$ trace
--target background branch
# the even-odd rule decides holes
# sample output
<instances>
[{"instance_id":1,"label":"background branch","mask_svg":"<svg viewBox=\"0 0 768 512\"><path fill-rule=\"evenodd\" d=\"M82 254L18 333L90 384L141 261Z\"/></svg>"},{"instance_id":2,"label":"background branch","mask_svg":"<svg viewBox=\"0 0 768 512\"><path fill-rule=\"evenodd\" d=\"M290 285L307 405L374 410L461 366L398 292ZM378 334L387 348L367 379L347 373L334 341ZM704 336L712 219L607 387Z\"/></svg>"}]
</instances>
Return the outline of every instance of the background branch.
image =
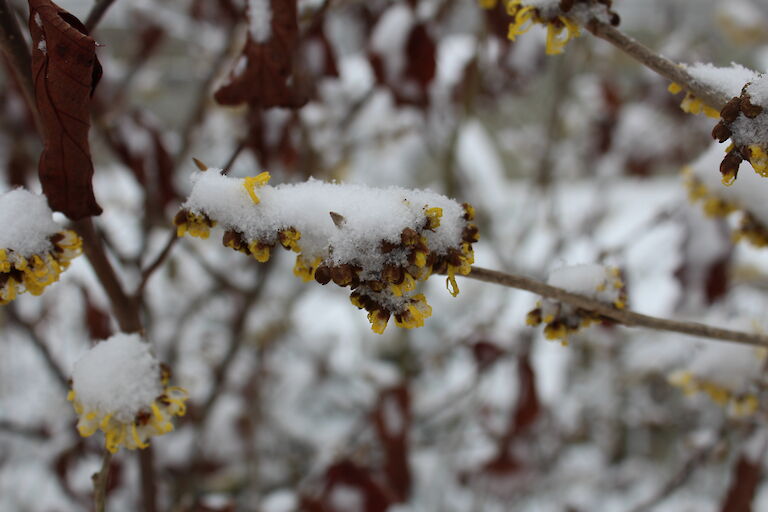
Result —
<instances>
[{"instance_id":1,"label":"background branch","mask_svg":"<svg viewBox=\"0 0 768 512\"><path fill-rule=\"evenodd\" d=\"M36 106L32 76L30 51L24 39L14 13L8 4L7 0L0 0L0 47L8 60L9 66L29 108L38 133L42 133L41 126L42 126Z\"/></svg>"},{"instance_id":2,"label":"background branch","mask_svg":"<svg viewBox=\"0 0 768 512\"><path fill-rule=\"evenodd\" d=\"M696 80L680 65L658 54L634 39L630 37L611 25L600 22L593 22L586 27L593 35L610 43L645 66L667 79L680 85L710 107L721 110L727 101L731 99Z\"/></svg>"},{"instance_id":3,"label":"background branch","mask_svg":"<svg viewBox=\"0 0 768 512\"><path fill-rule=\"evenodd\" d=\"M518 275L510 274L473 266L471 273L465 277L485 282L494 283L513 288L529 291L550 299L554 299L587 310L592 311L626 326L633 327L642 327L650 329L674 332L700 337L764 347L768 347L768 336L753 334L714 327L694 322L682 322L654 317L627 310L617 309L610 304L591 299L582 295L572 293L560 288L554 287L533 279Z\"/></svg>"}]
</instances>

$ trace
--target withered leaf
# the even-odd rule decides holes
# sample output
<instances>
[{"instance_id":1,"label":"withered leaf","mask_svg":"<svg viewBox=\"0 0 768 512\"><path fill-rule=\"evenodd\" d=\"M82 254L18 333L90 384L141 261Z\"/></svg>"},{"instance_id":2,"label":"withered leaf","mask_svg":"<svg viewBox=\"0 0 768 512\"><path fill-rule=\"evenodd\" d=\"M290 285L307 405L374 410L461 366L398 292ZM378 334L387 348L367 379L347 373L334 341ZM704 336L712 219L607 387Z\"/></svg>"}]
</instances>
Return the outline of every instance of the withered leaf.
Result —
<instances>
[{"instance_id":1,"label":"withered leaf","mask_svg":"<svg viewBox=\"0 0 768 512\"><path fill-rule=\"evenodd\" d=\"M216 91L215 96L216 101L223 105L238 105L244 103L254 104L263 108L276 107L297 108L307 101L299 92L294 71L294 62L298 41L297 0L270 0L270 30L268 38L263 41L256 41L251 30L249 32L246 44L241 56L237 60L229 76L229 80ZM246 16L259 16L264 13L254 13L248 8Z\"/></svg>"},{"instance_id":2,"label":"withered leaf","mask_svg":"<svg viewBox=\"0 0 768 512\"><path fill-rule=\"evenodd\" d=\"M727 494L721 507L721 512L749 512L753 509L752 504L759 486L762 475L761 464L753 461L743 455L738 460L733 469L732 477L732 481Z\"/></svg>"},{"instance_id":3,"label":"withered leaf","mask_svg":"<svg viewBox=\"0 0 768 512\"><path fill-rule=\"evenodd\" d=\"M373 417L375 430L381 444L384 454L384 464L383 471L390 493L396 502L405 502L410 494L412 485L412 475L409 463L409 446L408 437L411 419L411 404L409 387L404 384L381 391Z\"/></svg>"},{"instance_id":4,"label":"withered leaf","mask_svg":"<svg viewBox=\"0 0 768 512\"><path fill-rule=\"evenodd\" d=\"M101 68L95 53L95 42L78 19L49 0L29 0L30 12L29 25L32 41L32 68L36 103L42 122L44 149L40 158L38 169L43 190L52 209L61 212L75 220L102 213L93 193L92 178L94 170L89 147L88 136L90 125L90 102L93 91L101 75Z\"/></svg>"}]
</instances>

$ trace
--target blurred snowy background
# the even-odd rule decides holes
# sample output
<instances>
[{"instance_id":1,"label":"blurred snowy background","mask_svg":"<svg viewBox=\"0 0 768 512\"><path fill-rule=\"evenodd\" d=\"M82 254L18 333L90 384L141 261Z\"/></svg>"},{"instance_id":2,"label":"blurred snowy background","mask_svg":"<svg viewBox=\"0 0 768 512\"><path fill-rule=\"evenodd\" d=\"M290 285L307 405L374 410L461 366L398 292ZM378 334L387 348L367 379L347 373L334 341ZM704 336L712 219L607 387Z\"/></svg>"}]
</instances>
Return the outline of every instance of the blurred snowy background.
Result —
<instances>
[{"instance_id":1,"label":"blurred snowy background","mask_svg":"<svg viewBox=\"0 0 768 512\"><path fill-rule=\"evenodd\" d=\"M233 177L269 170L274 184L310 178L430 189L475 205L481 234L475 264L545 279L549 271L567 264L599 263L621 267L633 311L759 332L766 328L768 269L764 251L730 241L735 218L710 219L688 201L681 169L710 148L713 119L683 113L667 82L587 33L569 44L563 56L544 56L544 31L537 28L510 44L503 7L482 10L474 0L300 0L299 5L300 49L295 74L310 100L301 109L222 108L211 97L237 61L247 32L242 0L117 0L94 32L105 77L96 92L92 132L96 196L105 213L97 219L126 288L136 288L142 266L155 258L172 231L171 219L189 190L193 156L216 168L231 163ZM182 239L146 288L143 310L146 333L159 359L172 366L175 382L191 392L190 409L172 434L153 440L161 511L618 511L735 511L749 508L724 508L729 494L754 497L753 510L768 510L768 487L760 483L767 438L765 412L739 419L703 395L686 396L667 382L668 374L695 365L726 381L760 356L750 348L637 329L595 326L573 337L568 347L547 341L524 321L537 296L460 278L461 295L451 298L439 277L426 283L425 292L434 312L423 328L373 334L363 313L350 305L346 291L303 282L292 275L293 257L281 252L264 265L221 246L215 234L210 240ZM65 385L77 357L116 329L106 298L86 259L80 258L41 298L26 295L0 310L0 510L67 512L91 507L91 474L99 469L102 438L80 439ZM673 60L727 65L734 61L763 73L768 65L768 5L758 0L615 0L622 29ZM17 91L4 72L0 99L0 192L21 185L39 192L36 169L40 148ZM136 453L123 451L114 459L108 511L138 511L139 472ZM61 6L84 20L94 3L86 0L59 0ZM759 372L743 384L759 392ZM11 1L24 20L27 2Z\"/></svg>"}]
</instances>

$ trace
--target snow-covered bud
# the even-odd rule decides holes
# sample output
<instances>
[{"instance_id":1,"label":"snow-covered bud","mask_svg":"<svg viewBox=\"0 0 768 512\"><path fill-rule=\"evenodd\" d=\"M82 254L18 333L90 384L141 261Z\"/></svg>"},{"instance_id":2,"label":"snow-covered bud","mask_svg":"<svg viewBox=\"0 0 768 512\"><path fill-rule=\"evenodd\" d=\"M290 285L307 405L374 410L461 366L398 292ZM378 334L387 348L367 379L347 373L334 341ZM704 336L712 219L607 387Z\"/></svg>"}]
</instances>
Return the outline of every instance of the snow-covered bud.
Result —
<instances>
[{"instance_id":1,"label":"snow-covered bud","mask_svg":"<svg viewBox=\"0 0 768 512\"><path fill-rule=\"evenodd\" d=\"M766 350L725 344L711 343L703 346L695 353L688 368L675 371L668 378L670 383L682 389L685 394L705 393L710 399L719 405L727 408L733 416L749 416L758 409L759 401L756 393L757 383L761 376Z\"/></svg>"},{"instance_id":2,"label":"snow-covered bud","mask_svg":"<svg viewBox=\"0 0 768 512\"><path fill-rule=\"evenodd\" d=\"M173 430L172 417L184 415L186 411L187 392L182 388L168 385L171 376L168 368L160 364L150 352L149 347L138 334L118 334L96 345L77 361L74 367L68 399L72 402L78 417L77 430L84 437L89 437L99 430L104 431L106 448L114 454L122 446L130 450L146 448L150 437L165 434Z\"/></svg>"},{"instance_id":3,"label":"snow-covered bud","mask_svg":"<svg viewBox=\"0 0 768 512\"><path fill-rule=\"evenodd\" d=\"M580 28L596 21L611 24L615 26L619 24L619 15L611 10L612 0L507 0L507 13L514 18L509 27L508 38L514 41L516 37L525 33L535 24L541 24L547 27L546 50L547 55L561 54L570 40L580 35Z\"/></svg>"},{"instance_id":4,"label":"snow-covered bud","mask_svg":"<svg viewBox=\"0 0 768 512\"><path fill-rule=\"evenodd\" d=\"M455 276L468 274L474 261L472 244L479 239L477 226L473 224L474 210L469 204L460 204L436 193L399 188L375 189L358 185L344 185L311 180L305 183L270 186L268 173L243 179L225 176L213 169L195 176L193 189L176 220L179 233L207 237L208 229L218 222L224 229L223 244L263 262L268 261L274 248L279 246L297 253L294 274L306 281L314 280L323 285L330 283L353 290L351 298L354 305L367 311L373 330L382 334L390 317L394 316L396 325L407 328L418 327L432 314L423 294L415 294L417 282L425 280L434 273L447 274L447 287L454 297L459 292Z\"/></svg>"},{"instance_id":5,"label":"snow-covered bud","mask_svg":"<svg viewBox=\"0 0 768 512\"><path fill-rule=\"evenodd\" d=\"M765 203L762 178L753 173L746 173L729 187L723 187L717 175L711 171L721 158L723 145L715 143L697 159L689 165L685 167L683 171L691 202L700 203L705 214L709 216L725 217L734 212L740 212L741 220L733 232L734 241L744 240L757 247L768 247L768 208Z\"/></svg>"},{"instance_id":6,"label":"snow-covered bud","mask_svg":"<svg viewBox=\"0 0 768 512\"><path fill-rule=\"evenodd\" d=\"M618 309L626 308L626 292L619 269L595 264L583 264L559 268L551 272L548 279L548 284L592 299L611 304ZM537 303L537 307L528 313L526 320L527 325L536 326L544 322L544 334L547 339L560 340L565 345L569 335L592 324L609 320L595 312L581 309L555 300L544 298Z\"/></svg>"},{"instance_id":7,"label":"snow-covered bud","mask_svg":"<svg viewBox=\"0 0 768 512\"><path fill-rule=\"evenodd\" d=\"M768 75L761 75L745 85L742 89L740 94L729 101L721 111L721 120L713 129L712 134L720 143L730 139L731 143L726 150L726 156L721 160L720 169L723 184L729 185L733 183L737 176L739 165L744 160L748 161L756 172L763 177L768 177Z\"/></svg>"},{"instance_id":8,"label":"snow-covered bud","mask_svg":"<svg viewBox=\"0 0 768 512\"><path fill-rule=\"evenodd\" d=\"M57 281L60 275L69 265L71 260L81 253L81 240L72 230L63 230L52 218L52 212L43 196L19 188L0 195L0 221L3 227L0 231L0 306L9 303L19 294L27 291L34 295L40 295L47 286Z\"/></svg>"}]
</instances>

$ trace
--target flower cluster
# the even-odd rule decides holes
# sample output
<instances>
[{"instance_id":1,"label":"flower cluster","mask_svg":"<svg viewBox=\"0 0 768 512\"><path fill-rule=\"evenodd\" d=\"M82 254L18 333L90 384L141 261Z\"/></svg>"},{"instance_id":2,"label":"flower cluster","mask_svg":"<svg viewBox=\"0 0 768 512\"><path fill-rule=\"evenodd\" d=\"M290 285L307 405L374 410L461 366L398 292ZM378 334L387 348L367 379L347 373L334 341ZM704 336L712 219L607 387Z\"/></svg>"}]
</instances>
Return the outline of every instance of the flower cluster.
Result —
<instances>
[{"instance_id":1,"label":"flower cluster","mask_svg":"<svg viewBox=\"0 0 768 512\"><path fill-rule=\"evenodd\" d=\"M681 102L680 107L684 112L696 115L702 113L709 117L716 119L720 119L720 114L718 110L707 105L701 100L688 91L687 90L684 97ZM668 90L670 93L675 95L683 91L683 86L673 82L668 86Z\"/></svg>"},{"instance_id":2,"label":"flower cluster","mask_svg":"<svg viewBox=\"0 0 768 512\"><path fill-rule=\"evenodd\" d=\"M733 229L733 241L745 240L755 247L768 247L768 207L765 203L761 178L753 173L747 173L729 187L723 187L716 175L710 171L720 159L722 154L722 144L716 143L696 160L682 170L691 202L700 203L705 214L714 217L726 217L732 213L739 212L741 216L738 226Z\"/></svg>"},{"instance_id":3,"label":"flower cluster","mask_svg":"<svg viewBox=\"0 0 768 512\"><path fill-rule=\"evenodd\" d=\"M733 183L737 176L739 166L742 161L747 160L758 174L764 177L768 177L768 111L764 111L768 104L768 75L764 75L744 85L740 95L732 98L723 108L720 113L721 119L712 132L712 136L720 142L730 139L731 143L726 150L726 156L721 160L720 169L723 184L729 185Z\"/></svg>"},{"instance_id":4,"label":"flower cluster","mask_svg":"<svg viewBox=\"0 0 768 512\"><path fill-rule=\"evenodd\" d=\"M63 230L52 219L52 213L43 196L34 194L23 189L15 189L0 196L0 220L4 226L0 236L0 305L4 305L12 301L21 293L27 291L34 295L40 295L47 286L57 281L60 275L69 265L72 260L81 253L81 240L72 230Z\"/></svg>"},{"instance_id":5,"label":"flower cluster","mask_svg":"<svg viewBox=\"0 0 768 512\"><path fill-rule=\"evenodd\" d=\"M473 224L474 210L470 205L457 203L439 194L398 188L376 189L355 185L342 185L311 180L305 183L268 186L269 173L242 179L226 177L214 169L196 175L192 192L174 221L180 236L186 234L206 238L211 228L218 223L224 228L223 245L264 262L268 261L275 247L279 246L297 253L294 274L306 281L314 280L323 285L331 283L352 289L351 300L356 307L366 310L373 330L382 334L391 316L399 327L412 328L421 326L432 311L424 295L415 293L417 282L426 280L432 274L446 274L448 291L455 296L459 291L455 276L468 274L474 261L472 244L478 240L478 228Z\"/></svg>"},{"instance_id":6,"label":"flower cluster","mask_svg":"<svg viewBox=\"0 0 768 512\"><path fill-rule=\"evenodd\" d=\"M580 26L587 26L590 22L597 21L618 25L620 20L618 14L611 10L612 0L507 0L507 13L514 18L509 27L508 38L514 41L516 37L525 33L536 23L547 27L546 50L547 55L561 54L570 40L580 35Z\"/></svg>"},{"instance_id":7,"label":"flower cluster","mask_svg":"<svg viewBox=\"0 0 768 512\"><path fill-rule=\"evenodd\" d=\"M604 266L596 264L585 264L560 268L552 272L548 279L548 284L575 293L610 304L619 309L625 308L627 299L625 287L618 268ZM532 327L544 323L544 334L547 339L560 340L566 346L568 336L595 323L605 322L607 319L595 312L581 309L552 299L543 299L537 302L537 307L527 314L526 323Z\"/></svg>"},{"instance_id":8,"label":"flower cluster","mask_svg":"<svg viewBox=\"0 0 768 512\"><path fill-rule=\"evenodd\" d=\"M703 392L715 403L726 408L733 416L747 416L753 414L760 407L755 385L761 376L765 357L765 350L726 344L710 344L702 347L692 357L687 369L680 369L670 374L668 381L673 385L680 388L687 396Z\"/></svg>"},{"instance_id":9,"label":"flower cluster","mask_svg":"<svg viewBox=\"0 0 768 512\"><path fill-rule=\"evenodd\" d=\"M117 334L95 346L75 363L68 400L72 401L78 417L77 430L84 437L89 437L99 430L104 431L106 448L113 454L122 446L130 450L147 448L149 437L165 434L173 430L172 417L185 415L187 392L182 388L168 385L171 376L170 371L165 365L161 365L150 353L148 344L137 335Z\"/></svg>"}]
</instances>

